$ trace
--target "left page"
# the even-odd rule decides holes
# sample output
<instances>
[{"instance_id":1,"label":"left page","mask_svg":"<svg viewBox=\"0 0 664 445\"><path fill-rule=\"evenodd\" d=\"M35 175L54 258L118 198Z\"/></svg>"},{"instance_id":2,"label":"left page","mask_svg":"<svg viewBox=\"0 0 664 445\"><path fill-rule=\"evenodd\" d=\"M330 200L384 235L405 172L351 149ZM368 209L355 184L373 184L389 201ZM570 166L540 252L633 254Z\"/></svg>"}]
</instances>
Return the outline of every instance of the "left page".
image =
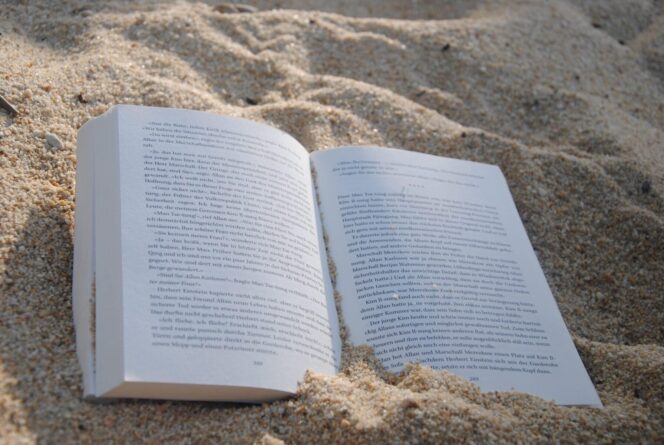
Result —
<instances>
[{"instance_id":1,"label":"left page","mask_svg":"<svg viewBox=\"0 0 664 445\"><path fill-rule=\"evenodd\" d=\"M253 122L194 111L128 106L116 106L111 113L117 124L118 149L116 158L107 154L95 157L97 173L116 170L119 184L119 215L100 215L97 236L97 269L120 267L112 283L97 283L97 393L103 397L132 397L252 401L274 399L294 392L306 369L331 374L336 372L340 353L337 320L318 228L308 154L296 140L279 130ZM119 259L105 256L104 243L113 238L114 226L103 220L119 218ZM103 212L106 197L96 194L96 208ZM109 191L108 206L118 200ZM115 284L120 295L107 290Z\"/></svg>"}]
</instances>

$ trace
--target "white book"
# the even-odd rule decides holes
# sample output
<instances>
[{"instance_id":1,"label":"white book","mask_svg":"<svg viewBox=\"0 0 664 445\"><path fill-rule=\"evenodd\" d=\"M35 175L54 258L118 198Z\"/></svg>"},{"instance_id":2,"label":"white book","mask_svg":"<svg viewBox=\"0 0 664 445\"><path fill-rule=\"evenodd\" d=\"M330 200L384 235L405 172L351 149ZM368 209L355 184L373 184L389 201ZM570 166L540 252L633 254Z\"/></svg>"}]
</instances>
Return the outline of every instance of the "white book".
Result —
<instances>
[{"instance_id":1,"label":"white book","mask_svg":"<svg viewBox=\"0 0 664 445\"><path fill-rule=\"evenodd\" d=\"M399 372L407 362L419 362L436 369L447 369L478 384L482 390L514 390L530 393L564 405L602 405L575 348L527 236L502 173L496 166L394 149L374 147L344 147L310 153L290 135L271 127L247 120L194 111L120 105L88 123L79 132L78 152L73 299L78 355L83 371L85 396L259 402L292 395L307 369L332 375L339 370L341 343L327 256L335 263L335 281L352 343L369 343L388 371Z\"/></svg>"}]
</instances>

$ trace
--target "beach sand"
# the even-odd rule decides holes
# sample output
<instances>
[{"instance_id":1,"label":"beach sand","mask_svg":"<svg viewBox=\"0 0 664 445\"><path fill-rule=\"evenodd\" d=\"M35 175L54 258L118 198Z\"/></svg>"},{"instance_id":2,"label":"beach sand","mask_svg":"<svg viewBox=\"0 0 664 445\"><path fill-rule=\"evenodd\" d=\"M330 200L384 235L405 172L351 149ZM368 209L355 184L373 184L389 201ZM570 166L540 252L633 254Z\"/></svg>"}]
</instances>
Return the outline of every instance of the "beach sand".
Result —
<instances>
[{"instance_id":1,"label":"beach sand","mask_svg":"<svg viewBox=\"0 0 664 445\"><path fill-rule=\"evenodd\" d=\"M259 13L228 14L213 10L214 2L45 1L0 1L0 93L17 107L17 117L0 110L0 443L124 442L355 443L478 442L482 443L621 442L664 442L664 7L661 1L633 0L381 2L265 1L254 3ZM512 392L480 393L476 386L450 373L412 365L400 376L386 375L366 347L345 345L343 371L336 376L307 375L294 399L257 406L212 403L137 401L91 404L81 400L81 375L75 355L71 300L71 280L76 134L82 124L118 102L198 109L262 121L289 132L312 151L345 144L376 144L498 164L504 172L527 231L574 341L604 404L604 409L564 408L532 396Z\"/></svg>"}]
</instances>

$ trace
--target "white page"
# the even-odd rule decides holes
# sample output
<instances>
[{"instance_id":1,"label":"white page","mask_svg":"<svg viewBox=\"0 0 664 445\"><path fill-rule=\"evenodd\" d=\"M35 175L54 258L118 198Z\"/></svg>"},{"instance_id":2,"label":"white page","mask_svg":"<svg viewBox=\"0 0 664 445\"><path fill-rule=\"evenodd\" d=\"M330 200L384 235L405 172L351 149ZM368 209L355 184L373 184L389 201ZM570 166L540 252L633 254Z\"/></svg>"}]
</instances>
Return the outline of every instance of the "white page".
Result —
<instances>
[{"instance_id":1,"label":"white page","mask_svg":"<svg viewBox=\"0 0 664 445\"><path fill-rule=\"evenodd\" d=\"M121 194L122 292L125 381L262 388L293 393L307 368L326 373L335 373L339 358L338 331L331 293L327 294L313 198L308 153L291 136L270 127L245 120L192 111L126 106L119 106L119 169ZM150 389L149 396L159 396L159 390Z\"/></svg>"},{"instance_id":2,"label":"white page","mask_svg":"<svg viewBox=\"0 0 664 445\"><path fill-rule=\"evenodd\" d=\"M330 240L330 253L336 265L337 287L342 296L342 307L352 343L370 343L388 370L399 372L407 362L420 362L437 369L448 369L475 382L484 390L516 390L535 394L560 404L601 406L600 401L577 353L529 241L503 176L498 167L393 149L349 147L316 152L311 157L317 176L323 223Z\"/></svg>"}]
</instances>

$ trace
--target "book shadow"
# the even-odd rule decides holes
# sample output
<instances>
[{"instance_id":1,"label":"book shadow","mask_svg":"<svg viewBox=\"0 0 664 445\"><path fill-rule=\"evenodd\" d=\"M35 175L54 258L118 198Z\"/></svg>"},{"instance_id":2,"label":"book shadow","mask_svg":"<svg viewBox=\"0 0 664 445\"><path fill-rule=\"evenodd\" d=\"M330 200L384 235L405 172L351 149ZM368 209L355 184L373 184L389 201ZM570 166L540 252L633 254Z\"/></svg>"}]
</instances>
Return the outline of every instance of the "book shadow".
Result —
<instances>
[{"instance_id":1,"label":"book shadow","mask_svg":"<svg viewBox=\"0 0 664 445\"><path fill-rule=\"evenodd\" d=\"M26 427L39 437L39 424L44 422L43 413L52 412L64 398L73 398L80 394L80 374L77 368L71 305L72 246L72 212L44 206L30 209L22 229L10 245L1 284L0 313L0 358L6 392L21 405L17 410L23 413L9 417L17 427Z\"/></svg>"},{"instance_id":2,"label":"book shadow","mask_svg":"<svg viewBox=\"0 0 664 445\"><path fill-rule=\"evenodd\" d=\"M10 400L9 422L18 430L29 430L38 442L52 440L53 436L76 437L106 428L104 419L110 417L123 417L138 429L142 428L138 414L147 412L161 413L164 409L184 414L194 406L201 417L214 416L215 412L229 408L249 407L257 405L235 403L170 401L129 399L100 403L91 403L83 400L82 374L77 360L71 296L73 259L73 213L67 209L34 207L9 247L4 274L0 280L0 378L4 386L2 391Z\"/></svg>"}]
</instances>

